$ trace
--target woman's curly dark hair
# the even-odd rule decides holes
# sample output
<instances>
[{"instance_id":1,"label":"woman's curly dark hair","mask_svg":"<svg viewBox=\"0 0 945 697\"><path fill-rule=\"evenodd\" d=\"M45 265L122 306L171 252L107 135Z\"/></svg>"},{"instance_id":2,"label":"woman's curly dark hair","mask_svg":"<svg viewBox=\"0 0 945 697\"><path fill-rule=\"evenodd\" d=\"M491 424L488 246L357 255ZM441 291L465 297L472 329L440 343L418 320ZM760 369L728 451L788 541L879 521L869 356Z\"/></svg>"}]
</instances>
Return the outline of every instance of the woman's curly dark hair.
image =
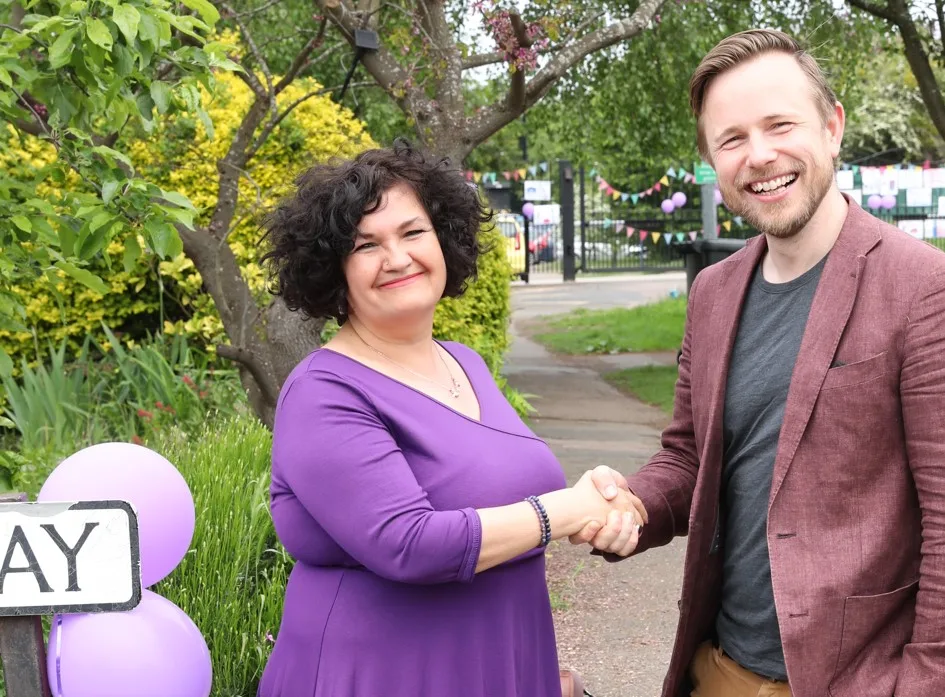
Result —
<instances>
[{"instance_id":1,"label":"woman's curly dark hair","mask_svg":"<svg viewBox=\"0 0 945 697\"><path fill-rule=\"evenodd\" d=\"M264 223L269 246L261 261L268 265L271 294L280 296L291 310L300 310L311 318L334 318L342 324L347 318L347 287L341 263L353 249L357 225L363 216L377 210L384 193L396 184L404 183L413 190L429 215L443 252L447 274L444 297L457 297L465 291L468 281L476 278L478 256L485 251L479 241L480 227L491 219L491 213L459 170L451 167L446 159L432 157L399 139L392 148L366 150L352 160L315 165L296 178L296 193L280 203Z\"/></svg>"}]
</instances>

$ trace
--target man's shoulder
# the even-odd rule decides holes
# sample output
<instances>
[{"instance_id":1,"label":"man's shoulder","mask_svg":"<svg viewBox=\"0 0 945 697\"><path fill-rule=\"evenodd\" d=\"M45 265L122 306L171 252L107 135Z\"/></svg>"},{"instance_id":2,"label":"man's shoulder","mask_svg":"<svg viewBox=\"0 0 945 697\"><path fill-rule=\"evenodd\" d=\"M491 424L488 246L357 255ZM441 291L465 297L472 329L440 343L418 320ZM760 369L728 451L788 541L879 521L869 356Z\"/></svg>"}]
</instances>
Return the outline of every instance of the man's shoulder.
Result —
<instances>
[{"instance_id":1,"label":"man's shoulder","mask_svg":"<svg viewBox=\"0 0 945 697\"><path fill-rule=\"evenodd\" d=\"M945 253L940 249L927 241L916 238L911 235L888 223L883 222L880 229L881 233L881 243L877 249L881 258L888 262L894 262L907 261L912 264L917 264L930 270L945 269ZM915 272L915 266L911 271Z\"/></svg>"},{"instance_id":2,"label":"man's shoulder","mask_svg":"<svg viewBox=\"0 0 945 697\"><path fill-rule=\"evenodd\" d=\"M695 278L693 288L699 292L700 297L709 294L720 286L721 282L753 253L753 247L761 242L761 236L759 235L746 240L745 246L727 257L702 269Z\"/></svg>"}]
</instances>

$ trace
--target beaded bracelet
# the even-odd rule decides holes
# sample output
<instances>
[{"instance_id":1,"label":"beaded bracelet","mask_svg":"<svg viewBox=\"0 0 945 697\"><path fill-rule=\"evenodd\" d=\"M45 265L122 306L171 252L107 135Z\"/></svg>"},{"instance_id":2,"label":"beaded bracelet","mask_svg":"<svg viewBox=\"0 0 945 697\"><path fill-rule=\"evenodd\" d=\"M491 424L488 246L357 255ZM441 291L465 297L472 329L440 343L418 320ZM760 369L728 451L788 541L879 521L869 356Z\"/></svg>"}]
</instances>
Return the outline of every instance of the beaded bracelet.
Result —
<instances>
[{"instance_id":1,"label":"beaded bracelet","mask_svg":"<svg viewBox=\"0 0 945 697\"><path fill-rule=\"evenodd\" d=\"M539 546L544 547L550 543L551 539L551 529L550 520L544 507L540 500L535 496L528 496L525 500L531 504L538 516L541 528L541 536Z\"/></svg>"}]
</instances>

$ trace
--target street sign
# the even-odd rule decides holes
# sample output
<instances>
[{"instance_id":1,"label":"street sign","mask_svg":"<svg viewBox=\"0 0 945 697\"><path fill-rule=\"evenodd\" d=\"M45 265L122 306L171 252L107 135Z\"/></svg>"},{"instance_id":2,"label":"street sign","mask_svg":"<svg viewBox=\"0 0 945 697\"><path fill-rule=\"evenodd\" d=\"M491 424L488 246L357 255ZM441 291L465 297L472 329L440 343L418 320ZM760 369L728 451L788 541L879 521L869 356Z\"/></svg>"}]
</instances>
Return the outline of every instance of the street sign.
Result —
<instances>
[{"instance_id":1,"label":"street sign","mask_svg":"<svg viewBox=\"0 0 945 697\"><path fill-rule=\"evenodd\" d=\"M712 184L717 182L717 175L713 168L708 164L704 162L694 164L694 173L696 184Z\"/></svg>"},{"instance_id":2,"label":"street sign","mask_svg":"<svg viewBox=\"0 0 945 697\"><path fill-rule=\"evenodd\" d=\"M81 502L0 503L0 552L3 556L0 566L0 616L126 611L135 608L141 600L140 554L136 514L129 503L122 501L85 501Z\"/></svg>"}]
</instances>

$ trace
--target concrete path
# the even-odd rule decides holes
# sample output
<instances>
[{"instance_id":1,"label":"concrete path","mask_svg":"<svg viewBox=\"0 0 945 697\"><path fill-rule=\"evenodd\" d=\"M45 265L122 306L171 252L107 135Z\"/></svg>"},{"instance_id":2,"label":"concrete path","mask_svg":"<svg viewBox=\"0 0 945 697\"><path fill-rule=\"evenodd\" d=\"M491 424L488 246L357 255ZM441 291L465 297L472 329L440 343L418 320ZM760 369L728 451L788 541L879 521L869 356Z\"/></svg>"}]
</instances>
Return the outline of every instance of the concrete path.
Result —
<instances>
[{"instance_id":1,"label":"concrete path","mask_svg":"<svg viewBox=\"0 0 945 697\"><path fill-rule=\"evenodd\" d=\"M528 397L539 413L529 420L534 431L547 441L559 459L571 484L586 470L603 463L627 474L636 470L658 449L660 431L668 420L661 411L622 394L602 380L599 373L642 363L665 363L675 360L674 354L639 357L555 357L519 332L527 320L580 307L595 308L631 306L665 297L671 289L685 290L685 277L681 274L665 274L626 279L609 277L605 282L519 286L513 288L513 342L504 370L509 382ZM587 679L589 691L596 697L658 697L672 645L675 628L685 539L678 539L666 547L614 564L589 556L587 547L574 547L565 541L553 543L549 550L549 582L556 605L556 625L561 665L578 670Z\"/></svg>"}]
</instances>

